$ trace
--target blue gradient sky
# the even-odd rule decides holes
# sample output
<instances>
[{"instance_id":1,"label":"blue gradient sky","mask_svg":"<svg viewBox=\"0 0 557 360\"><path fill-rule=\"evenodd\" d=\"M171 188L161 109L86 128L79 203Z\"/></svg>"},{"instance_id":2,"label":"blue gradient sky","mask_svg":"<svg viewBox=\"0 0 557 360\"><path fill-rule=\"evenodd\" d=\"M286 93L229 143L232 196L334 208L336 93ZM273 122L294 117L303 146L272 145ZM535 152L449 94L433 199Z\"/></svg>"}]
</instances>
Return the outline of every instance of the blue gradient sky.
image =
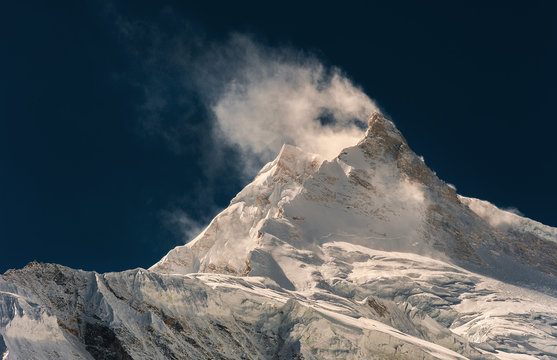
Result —
<instances>
[{"instance_id":1,"label":"blue gradient sky","mask_svg":"<svg viewBox=\"0 0 557 360\"><path fill-rule=\"evenodd\" d=\"M339 67L375 101L397 125L415 151L424 156L428 165L463 195L481 198L503 207L515 207L528 217L557 227L557 160L555 105L557 101L557 4L553 2L502 2L498 5L438 3L412 5L401 2L361 6L345 3L304 5L280 3L237 6L229 2L192 5L172 1L84 2L51 2L30 1L2 3L0 18L0 271L21 267L33 259L103 272L150 266L174 246L183 243L182 231L191 231L212 218L247 182L238 164L242 157L233 147L215 142L210 135L214 126L194 90L185 82L176 80L204 47L227 38L231 32L245 33L268 47L286 46L311 53L326 65ZM154 115L148 108L150 90L157 89L157 99L166 105ZM169 214L186 213L192 224L176 225Z\"/></svg>"}]
</instances>

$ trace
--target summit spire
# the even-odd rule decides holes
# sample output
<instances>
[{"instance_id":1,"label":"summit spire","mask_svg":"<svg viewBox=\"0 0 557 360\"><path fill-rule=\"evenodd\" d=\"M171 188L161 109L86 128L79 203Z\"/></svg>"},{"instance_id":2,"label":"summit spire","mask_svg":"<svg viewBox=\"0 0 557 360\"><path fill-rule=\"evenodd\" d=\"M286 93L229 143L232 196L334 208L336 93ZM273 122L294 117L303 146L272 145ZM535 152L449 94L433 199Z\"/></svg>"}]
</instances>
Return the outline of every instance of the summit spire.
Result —
<instances>
[{"instance_id":1,"label":"summit spire","mask_svg":"<svg viewBox=\"0 0 557 360\"><path fill-rule=\"evenodd\" d=\"M398 153L401 149L407 147L407 143L404 137L396 127L393 122L385 118L383 114L378 111L374 111L368 119L368 128L365 134L365 136L359 144L367 154L374 157L377 156L384 156L396 159Z\"/></svg>"},{"instance_id":2,"label":"summit spire","mask_svg":"<svg viewBox=\"0 0 557 360\"><path fill-rule=\"evenodd\" d=\"M383 114L380 112L376 110L374 111L373 111L368 119L368 127L372 127L374 123L379 122L377 123L383 122L386 120Z\"/></svg>"}]
</instances>

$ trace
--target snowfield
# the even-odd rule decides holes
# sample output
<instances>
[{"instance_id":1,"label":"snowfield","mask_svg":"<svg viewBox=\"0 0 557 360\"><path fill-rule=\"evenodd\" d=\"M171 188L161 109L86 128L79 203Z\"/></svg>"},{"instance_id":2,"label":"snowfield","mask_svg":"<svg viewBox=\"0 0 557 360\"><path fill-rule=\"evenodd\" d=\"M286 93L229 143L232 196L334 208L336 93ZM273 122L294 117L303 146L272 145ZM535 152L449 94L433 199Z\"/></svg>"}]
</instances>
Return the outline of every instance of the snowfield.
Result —
<instances>
[{"instance_id":1,"label":"snowfield","mask_svg":"<svg viewBox=\"0 0 557 360\"><path fill-rule=\"evenodd\" d=\"M265 166L251 184L245 187L199 236L186 245L175 248L151 268L104 274L70 269L59 265L32 263L20 270L11 270L0 276L0 355L5 359L510 359L557 359L557 230L478 200L457 195L454 188L436 177L420 157L413 153L394 124L376 112L370 119L365 137L356 145L343 150L332 162L286 144L276 159Z\"/></svg>"}]
</instances>

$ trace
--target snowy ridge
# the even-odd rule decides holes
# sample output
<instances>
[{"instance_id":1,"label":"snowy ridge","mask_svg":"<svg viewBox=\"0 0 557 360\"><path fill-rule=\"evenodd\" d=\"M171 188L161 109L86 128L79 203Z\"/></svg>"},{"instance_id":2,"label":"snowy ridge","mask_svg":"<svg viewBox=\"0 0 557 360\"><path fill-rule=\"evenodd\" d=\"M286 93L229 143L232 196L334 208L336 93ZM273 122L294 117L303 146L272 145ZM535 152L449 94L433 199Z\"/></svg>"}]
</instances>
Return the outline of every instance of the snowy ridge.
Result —
<instances>
[{"instance_id":1,"label":"snowy ridge","mask_svg":"<svg viewBox=\"0 0 557 360\"><path fill-rule=\"evenodd\" d=\"M268 164L192 242L174 249L151 268L104 274L69 269L58 265L34 263L0 276L0 353L9 351L8 359L283 359L557 359L557 230L499 209L491 204L457 195L454 188L439 179L411 149L393 123L375 112L363 139L328 162L291 145L285 145L276 159Z\"/></svg>"},{"instance_id":2,"label":"snowy ridge","mask_svg":"<svg viewBox=\"0 0 557 360\"><path fill-rule=\"evenodd\" d=\"M230 206L219 214L215 218L201 234L188 244L174 249L149 270L168 273L219 272L234 274L243 274L249 271L249 265L248 254L254 247L260 234L260 230L265 219L280 216L283 204L296 196L305 180L316 170L322 161L318 155L305 153L300 148L290 145L284 145L276 159L268 164L261 170L252 183L247 186L231 201Z\"/></svg>"},{"instance_id":3,"label":"snowy ridge","mask_svg":"<svg viewBox=\"0 0 557 360\"><path fill-rule=\"evenodd\" d=\"M459 196L460 201L467 205L473 211L479 216L483 218L494 227L505 230L509 230L532 234L548 241L557 242L557 229L543 224L534 220L518 215L512 212L500 209L494 205L486 201L462 196Z\"/></svg>"}]
</instances>

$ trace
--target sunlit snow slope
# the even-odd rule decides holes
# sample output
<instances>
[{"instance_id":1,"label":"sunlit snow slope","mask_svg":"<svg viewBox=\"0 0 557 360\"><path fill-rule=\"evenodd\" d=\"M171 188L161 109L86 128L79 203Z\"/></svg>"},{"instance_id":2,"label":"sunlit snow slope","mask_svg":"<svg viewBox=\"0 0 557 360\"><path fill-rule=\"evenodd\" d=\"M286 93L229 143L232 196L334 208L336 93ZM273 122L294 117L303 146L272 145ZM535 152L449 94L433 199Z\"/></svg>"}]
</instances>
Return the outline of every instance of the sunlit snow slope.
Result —
<instances>
[{"instance_id":1,"label":"sunlit snow slope","mask_svg":"<svg viewBox=\"0 0 557 360\"><path fill-rule=\"evenodd\" d=\"M393 123L377 112L369 118L369 127L361 142L342 151L332 162L293 146L285 145L276 159L263 168L252 183L245 187L199 236L186 245L175 248L149 270L140 269L103 274L73 270L59 265L33 263L21 270L11 270L0 277L0 351L9 359L274 359L557 359L557 230L498 208L484 201L458 196L453 188L439 179L411 149Z\"/></svg>"}]
</instances>

